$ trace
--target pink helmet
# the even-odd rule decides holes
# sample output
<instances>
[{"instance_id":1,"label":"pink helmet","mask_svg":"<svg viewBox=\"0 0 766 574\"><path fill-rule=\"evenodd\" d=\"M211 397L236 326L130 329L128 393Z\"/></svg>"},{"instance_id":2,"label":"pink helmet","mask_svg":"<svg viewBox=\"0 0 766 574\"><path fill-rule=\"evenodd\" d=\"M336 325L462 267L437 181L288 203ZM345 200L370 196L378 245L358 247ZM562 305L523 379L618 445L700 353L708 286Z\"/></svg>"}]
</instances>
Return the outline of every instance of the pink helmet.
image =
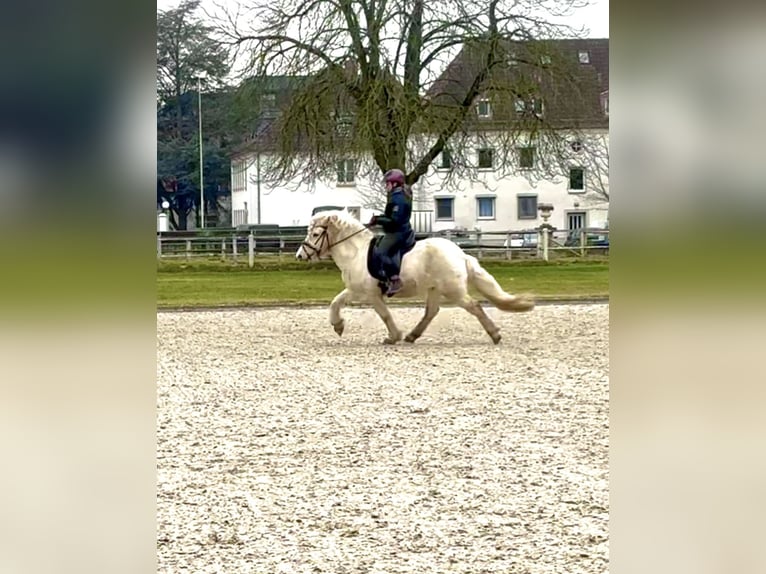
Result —
<instances>
[{"instance_id":1,"label":"pink helmet","mask_svg":"<svg viewBox=\"0 0 766 574\"><path fill-rule=\"evenodd\" d=\"M396 169L392 169L387 171L384 175L384 181L387 183L391 183L398 184L403 186L405 182L405 175L402 170Z\"/></svg>"}]
</instances>

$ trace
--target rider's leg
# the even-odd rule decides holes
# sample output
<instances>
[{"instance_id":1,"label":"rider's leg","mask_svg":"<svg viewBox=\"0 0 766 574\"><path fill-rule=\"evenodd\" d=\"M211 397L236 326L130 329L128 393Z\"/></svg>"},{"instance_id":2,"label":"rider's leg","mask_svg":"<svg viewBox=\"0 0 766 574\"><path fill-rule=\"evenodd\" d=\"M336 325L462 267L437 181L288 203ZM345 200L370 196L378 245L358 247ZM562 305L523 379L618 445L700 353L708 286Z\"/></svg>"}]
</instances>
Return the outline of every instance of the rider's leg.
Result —
<instances>
[{"instance_id":1,"label":"rider's leg","mask_svg":"<svg viewBox=\"0 0 766 574\"><path fill-rule=\"evenodd\" d=\"M382 238L378 246L382 265L382 269L387 279L390 279L392 270L395 274L398 270L398 266L392 261L392 255L396 254L397 240L397 235L393 233L386 233Z\"/></svg>"}]
</instances>

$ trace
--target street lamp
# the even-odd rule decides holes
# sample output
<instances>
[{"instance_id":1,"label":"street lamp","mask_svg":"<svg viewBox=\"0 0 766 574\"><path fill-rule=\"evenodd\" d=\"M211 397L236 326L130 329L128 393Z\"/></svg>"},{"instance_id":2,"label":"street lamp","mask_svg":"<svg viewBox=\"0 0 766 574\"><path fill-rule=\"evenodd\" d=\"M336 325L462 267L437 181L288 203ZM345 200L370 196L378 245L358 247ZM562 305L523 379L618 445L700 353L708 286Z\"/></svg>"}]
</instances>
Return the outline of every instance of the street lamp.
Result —
<instances>
[{"instance_id":1,"label":"street lamp","mask_svg":"<svg viewBox=\"0 0 766 574\"><path fill-rule=\"evenodd\" d=\"M202 128L202 117L201 94L201 81L207 77L206 73L204 71L199 73L196 77L198 85L198 109L199 131L199 156L200 178L201 208L201 219L200 217L201 228L204 229L205 225L205 205L204 182L204 177L203 173L204 169L203 162L203 151Z\"/></svg>"}]
</instances>

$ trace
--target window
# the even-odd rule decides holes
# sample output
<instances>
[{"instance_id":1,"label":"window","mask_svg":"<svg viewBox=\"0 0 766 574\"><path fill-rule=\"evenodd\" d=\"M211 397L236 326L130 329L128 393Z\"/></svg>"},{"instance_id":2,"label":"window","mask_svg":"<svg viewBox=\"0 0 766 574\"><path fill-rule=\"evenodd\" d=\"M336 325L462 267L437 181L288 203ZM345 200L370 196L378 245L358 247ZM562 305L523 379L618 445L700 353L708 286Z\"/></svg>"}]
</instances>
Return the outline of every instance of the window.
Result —
<instances>
[{"instance_id":1,"label":"window","mask_svg":"<svg viewBox=\"0 0 766 574\"><path fill-rule=\"evenodd\" d=\"M241 160L233 163L231 176L232 178L232 192L237 192L246 191L247 185L246 175L247 173L247 166L246 162Z\"/></svg>"},{"instance_id":2,"label":"window","mask_svg":"<svg viewBox=\"0 0 766 574\"><path fill-rule=\"evenodd\" d=\"M436 220L454 220L454 198L435 198L436 214Z\"/></svg>"},{"instance_id":3,"label":"window","mask_svg":"<svg viewBox=\"0 0 766 574\"><path fill-rule=\"evenodd\" d=\"M491 117L491 107L490 102L488 98L483 98L478 101L477 106L477 114L479 118L487 118Z\"/></svg>"},{"instance_id":4,"label":"window","mask_svg":"<svg viewBox=\"0 0 766 574\"><path fill-rule=\"evenodd\" d=\"M579 62L583 64L587 64L590 62L589 57L589 53L586 51L579 51L578 55L579 61Z\"/></svg>"},{"instance_id":5,"label":"window","mask_svg":"<svg viewBox=\"0 0 766 574\"><path fill-rule=\"evenodd\" d=\"M509 66L516 66L518 63L517 55L516 52L510 52L508 55L507 62Z\"/></svg>"},{"instance_id":6,"label":"window","mask_svg":"<svg viewBox=\"0 0 766 574\"><path fill-rule=\"evenodd\" d=\"M483 148L478 150L478 167L481 169L492 169L493 163L494 150L489 148Z\"/></svg>"},{"instance_id":7,"label":"window","mask_svg":"<svg viewBox=\"0 0 766 574\"><path fill-rule=\"evenodd\" d=\"M272 93L266 93L261 96L260 100L261 108L261 112L264 117L275 117L277 111L276 106L276 94Z\"/></svg>"},{"instance_id":8,"label":"window","mask_svg":"<svg viewBox=\"0 0 766 574\"><path fill-rule=\"evenodd\" d=\"M449 148L445 147L442 151L440 155L440 161L438 165L438 169L451 169L452 165L452 161L451 154Z\"/></svg>"},{"instance_id":9,"label":"window","mask_svg":"<svg viewBox=\"0 0 766 574\"><path fill-rule=\"evenodd\" d=\"M535 157L535 147L518 147L519 157L519 164L520 168L526 169L530 169L534 167Z\"/></svg>"},{"instance_id":10,"label":"window","mask_svg":"<svg viewBox=\"0 0 766 574\"><path fill-rule=\"evenodd\" d=\"M495 219L495 197L477 197L477 219Z\"/></svg>"},{"instance_id":11,"label":"window","mask_svg":"<svg viewBox=\"0 0 766 574\"><path fill-rule=\"evenodd\" d=\"M528 99L518 98L515 101L515 111L520 114L527 112L533 113L539 115L543 114L543 102L541 98L532 98Z\"/></svg>"},{"instance_id":12,"label":"window","mask_svg":"<svg viewBox=\"0 0 766 574\"><path fill-rule=\"evenodd\" d=\"M569 190L574 191L584 191L584 169L580 167L572 167L569 171Z\"/></svg>"},{"instance_id":13,"label":"window","mask_svg":"<svg viewBox=\"0 0 766 574\"><path fill-rule=\"evenodd\" d=\"M537 195L519 195L517 198L517 207L518 219L537 219Z\"/></svg>"},{"instance_id":14,"label":"window","mask_svg":"<svg viewBox=\"0 0 766 574\"><path fill-rule=\"evenodd\" d=\"M343 137L350 136L352 132L353 120L351 116L347 115L340 115L336 118L335 125L335 130L337 134Z\"/></svg>"},{"instance_id":15,"label":"window","mask_svg":"<svg viewBox=\"0 0 766 574\"><path fill-rule=\"evenodd\" d=\"M570 147L574 153L579 153L583 148L582 142L579 140L575 140L571 142Z\"/></svg>"},{"instance_id":16,"label":"window","mask_svg":"<svg viewBox=\"0 0 766 574\"><path fill-rule=\"evenodd\" d=\"M352 184L355 180L355 161L350 159L348 160L342 160L338 162L337 169L337 183L346 184Z\"/></svg>"}]
</instances>

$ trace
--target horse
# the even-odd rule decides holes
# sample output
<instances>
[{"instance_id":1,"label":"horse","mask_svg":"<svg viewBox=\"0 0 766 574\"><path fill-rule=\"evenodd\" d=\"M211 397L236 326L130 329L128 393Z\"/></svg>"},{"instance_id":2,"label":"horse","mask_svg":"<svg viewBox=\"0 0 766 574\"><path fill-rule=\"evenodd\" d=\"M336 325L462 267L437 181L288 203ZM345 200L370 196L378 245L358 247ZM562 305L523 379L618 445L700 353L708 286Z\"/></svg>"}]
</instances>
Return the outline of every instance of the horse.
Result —
<instances>
[{"instance_id":1,"label":"horse","mask_svg":"<svg viewBox=\"0 0 766 574\"><path fill-rule=\"evenodd\" d=\"M425 298L425 315L403 340L412 344L420 337L439 311L442 303L459 306L476 317L495 345L499 343L502 337L497 326L485 312L481 304L469 294L469 287L473 287L501 311L522 312L533 310L535 303L528 295L512 295L504 291L492 275L482 267L477 259L446 238L431 237L416 241L414 246L402 256L400 274L403 284L402 289L392 297L400 300L416 297ZM402 340L402 333L395 323L385 301L385 279L378 274L375 233L346 211L331 210L317 213L310 220L305 238L296 252L295 258L308 261L331 258L340 270L345 288L336 295L330 305L330 323L339 337L344 333L345 322L340 313L342 306L354 301L370 304L383 321L388 331L384 344L395 344Z\"/></svg>"}]
</instances>

